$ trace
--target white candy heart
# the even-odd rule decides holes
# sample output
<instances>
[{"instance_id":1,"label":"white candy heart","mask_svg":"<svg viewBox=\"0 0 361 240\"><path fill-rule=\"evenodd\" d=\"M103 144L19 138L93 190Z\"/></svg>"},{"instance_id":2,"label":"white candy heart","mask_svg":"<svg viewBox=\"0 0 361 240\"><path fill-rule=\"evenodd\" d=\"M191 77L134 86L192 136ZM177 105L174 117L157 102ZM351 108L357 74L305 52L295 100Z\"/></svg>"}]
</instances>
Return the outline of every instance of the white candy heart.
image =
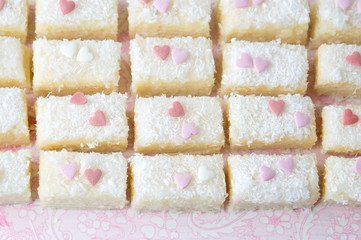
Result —
<instances>
[{"instance_id":1,"label":"white candy heart","mask_svg":"<svg viewBox=\"0 0 361 240\"><path fill-rule=\"evenodd\" d=\"M77 44L74 42L65 42L67 43L63 43L60 47L60 52L65 56L69 58L73 58L77 49Z\"/></svg>"},{"instance_id":2,"label":"white candy heart","mask_svg":"<svg viewBox=\"0 0 361 240\"><path fill-rule=\"evenodd\" d=\"M87 47L81 47L81 48L78 53L76 60L82 62L88 62L92 60L93 60L93 55L89 50Z\"/></svg>"},{"instance_id":3,"label":"white candy heart","mask_svg":"<svg viewBox=\"0 0 361 240\"><path fill-rule=\"evenodd\" d=\"M208 181L214 178L215 175L213 171L208 168L207 166L203 165L201 165L198 170L198 177L201 183L204 182Z\"/></svg>"}]
</instances>

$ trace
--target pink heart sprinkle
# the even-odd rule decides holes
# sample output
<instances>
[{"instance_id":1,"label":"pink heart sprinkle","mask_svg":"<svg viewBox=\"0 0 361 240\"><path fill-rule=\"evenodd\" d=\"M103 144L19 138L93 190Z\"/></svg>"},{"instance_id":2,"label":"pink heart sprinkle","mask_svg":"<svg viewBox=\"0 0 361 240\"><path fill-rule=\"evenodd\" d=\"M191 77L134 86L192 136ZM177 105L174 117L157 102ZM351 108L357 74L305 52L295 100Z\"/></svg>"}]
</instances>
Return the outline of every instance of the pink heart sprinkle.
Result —
<instances>
[{"instance_id":1,"label":"pink heart sprinkle","mask_svg":"<svg viewBox=\"0 0 361 240\"><path fill-rule=\"evenodd\" d=\"M291 173L293 171L294 167L294 161L292 157L287 157L287 158L279 160L276 164L278 168L284 172L289 173Z\"/></svg>"},{"instance_id":2,"label":"pink heart sprinkle","mask_svg":"<svg viewBox=\"0 0 361 240\"><path fill-rule=\"evenodd\" d=\"M143 3L148 4L150 1L151 0L141 0Z\"/></svg>"},{"instance_id":3,"label":"pink heart sprinkle","mask_svg":"<svg viewBox=\"0 0 361 240\"><path fill-rule=\"evenodd\" d=\"M345 58L346 62L351 65L356 66L361 66L361 56L360 52L356 52L356 51L354 52L350 55Z\"/></svg>"},{"instance_id":4,"label":"pink heart sprinkle","mask_svg":"<svg viewBox=\"0 0 361 240\"><path fill-rule=\"evenodd\" d=\"M106 124L106 119L105 115L102 111L98 110L94 113L93 118L92 116L89 120L89 123L93 126L105 126Z\"/></svg>"},{"instance_id":5,"label":"pink heart sprinkle","mask_svg":"<svg viewBox=\"0 0 361 240\"><path fill-rule=\"evenodd\" d=\"M154 6L159 12L166 13L170 5L170 0L156 0L153 4Z\"/></svg>"},{"instance_id":6,"label":"pink heart sprinkle","mask_svg":"<svg viewBox=\"0 0 361 240\"><path fill-rule=\"evenodd\" d=\"M358 13L361 13L361 1L358 1L357 5L357 9Z\"/></svg>"},{"instance_id":7,"label":"pink heart sprinkle","mask_svg":"<svg viewBox=\"0 0 361 240\"><path fill-rule=\"evenodd\" d=\"M197 135L199 132L198 128L193 125L194 124L188 123L183 123L181 133L182 138L187 139L191 137L193 135Z\"/></svg>"},{"instance_id":8,"label":"pink heart sprinkle","mask_svg":"<svg viewBox=\"0 0 361 240\"><path fill-rule=\"evenodd\" d=\"M309 116L305 114L300 112L296 112L294 115L294 117L295 123L297 128L301 128L304 127L310 123L310 118Z\"/></svg>"},{"instance_id":9,"label":"pink heart sprinkle","mask_svg":"<svg viewBox=\"0 0 361 240\"><path fill-rule=\"evenodd\" d=\"M233 5L235 8L246 8L250 6L250 4L248 0L234 0Z\"/></svg>"},{"instance_id":10,"label":"pink heart sprinkle","mask_svg":"<svg viewBox=\"0 0 361 240\"><path fill-rule=\"evenodd\" d=\"M344 11L346 11L352 4L353 0L336 0L337 5Z\"/></svg>"},{"instance_id":11,"label":"pink heart sprinkle","mask_svg":"<svg viewBox=\"0 0 361 240\"><path fill-rule=\"evenodd\" d=\"M78 166L74 163L72 164L65 164L61 166L60 165L60 169L62 173L65 177L66 179L71 180L74 176L75 174L78 170Z\"/></svg>"},{"instance_id":12,"label":"pink heart sprinkle","mask_svg":"<svg viewBox=\"0 0 361 240\"><path fill-rule=\"evenodd\" d=\"M265 1L263 0L253 0L253 4L257 6L263 3Z\"/></svg>"},{"instance_id":13,"label":"pink heart sprinkle","mask_svg":"<svg viewBox=\"0 0 361 240\"><path fill-rule=\"evenodd\" d=\"M183 117L185 113L184 114L184 110L183 107L181 103L177 101L176 101L172 103L172 107L168 109L168 115L172 117Z\"/></svg>"},{"instance_id":14,"label":"pink heart sprinkle","mask_svg":"<svg viewBox=\"0 0 361 240\"><path fill-rule=\"evenodd\" d=\"M154 46L153 48L153 52L159 59L164 60L168 57L170 51L170 47L167 45L163 45L165 46Z\"/></svg>"},{"instance_id":15,"label":"pink heart sprinkle","mask_svg":"<svg viewBox=\"0 0 361 240\"><path fill-rule=\"evenodd\" d=\"M274 170L270 168L265 166L261 166L259 169L259 174L262 181L268 181L272 179L276 174Z\"/></svg>"},{"instance_id":16,"label":"pink heart sprinkle","mask_svg":"<svg viewBox=\"0 0 361 240\"><path fill-rule=\"evenodd\" d=\"M253 61L252 57L248 54L246 53L242 53L238 59L236 61L236 65L240 68L253 68Z\"/></svg>"},{"instance_id":17,"label":"pink heart sprinkle","mask_svg":"<svg viewBox=\"0 0 361 240\"><path fill-rule=\"evenodd\" d=\"M188 186L192 179L192 175L188 174L182 174L176 173L174 176L174 181L177 186L179 189L183 189L187 187Z\"/></svg>"},{"instance_id":18,"label":"pink heart sprinkle","mask_svg":"<svg viewBox=\"0 0 361 240\"><path fill-rule=\"evenodd\" d=\"M6 1L7 0L0 0L0 9L1 11L4 6Z\"/></svg>"},{"instance_id":19,"label":"pink heart sprinkle","mask_svg":"<svg viewBox=\"0 0 361 240\"><path fill-rule=\"evenodd\" d=\"M282 100L269 100L268 102L268 106L272 113L273 113L278 116L279 115L283 112L285 104L286 103Z\"/></svg>"},{"instance_id":20,"label":"pink heart sprinkle","mask_svg":"<svg viewBox=\"0 0 361 240\"><path fill-rule=\"evenodd\" d=\"M94 170L90 169L86 169L84 173L84 174L88 181L92 186L96 185L97 183L100 179L102 175L102 171L98 169Z\"/></svg>"},{"instance_id":21,"label":"pink heart sprinkle","mask_svg":"<svg viewBox=\"0 0 361 240\"><path fill-rule=\"evenodd\" d=\"M75 7L75 2L66 0L59 0L60 9L61 9L63 15L65 15L73 11Z\"/></svg>"},{"instance_id":22,"label":"pink heart sprinkle","mask_svg":"<svg viewBox=\"0 0 361 240\"><path fill-rule=\"evenodd\" d=\"M84 93L80 92L77 92L71 97L70 102L77 105L82 105L87 103L87 98L85 98Z\"/></svg>"},{"instance_id":23,"label":"pink heart sprinkle","mask_svg":"<svg viewBox=\"0 0 361 240\"><path fill-rule=\"evenodd\" d=\"M257 72L260 73L264 72L269 66L269 61L266 60L258 57L257 57L253 59L253 63Z\"/></svg>"},{"instance_id":24,"label":"pink heart sprinkle","mask_svg":"<svg viewBox=\"0 0 361 240\"><path fill-rule=\"evenodd\" d=\"M357 158L357 159L355 163L355 172L359 174L361 174L361 157Z\"/></svg>"},{"instance_id":25,"label":"pink heart sprinkle","mask_svg":"<svg viewBox=\"0 0 361 240\"><path fill-rule=\"evenodd\" d=\"M189 57L189 52L185 50L185 51L178 49L172 49L172 58L174 63L177 64L177 65L182 63L186 61Z\"/></svg>"}]
</instances>

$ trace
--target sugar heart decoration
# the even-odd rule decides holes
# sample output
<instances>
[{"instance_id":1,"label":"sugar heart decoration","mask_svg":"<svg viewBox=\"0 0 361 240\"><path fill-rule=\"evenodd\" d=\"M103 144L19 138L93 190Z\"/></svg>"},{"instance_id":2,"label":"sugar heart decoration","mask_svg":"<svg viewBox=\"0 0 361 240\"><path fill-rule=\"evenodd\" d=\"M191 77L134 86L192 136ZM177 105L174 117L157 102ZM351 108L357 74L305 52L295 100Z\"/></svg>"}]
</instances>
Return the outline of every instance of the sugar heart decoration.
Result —
<instances>
[{"instance_id":1,"label":"sugar heart decoration","mask_svg":"<svg viewBox=\"0 0 361 240\"><path fill-rule=\"evenodd\" d=\"M286 103L282 100L269 100L268 102L268 106L271 112L278 116L279 115L283 112L285 104Z\"/></svg>"},{"instance_id":2,"label":"sugar heart decoration","mask_svg":"<svg viewBox=\"0 0 361 240\"><path fill-rule=\"evenodd\" d=\"M351 65L356 66L361 66L361 56L360 52L356 52L356 51L354 52L350 55L345 58L346 62Z\"/></svg>"},{"instance_id":3,"label":"sugar heart decoration","mask_svg":"<svg viewBox=\"0 0 361 240\"><path fill-rule=\"evenodd\" d=\"M77 44L74 42L65 42L67 43L63 43L60 47L60 52L65 56L69 58L73 58L77 49Z\"/></svg>"},{"instance_id":4,"label":"sugar heart decoration","mask_svg":"<svg viewBox=\"0 0 361 240\"><path fill-rule=\"evenodd\" d=\"M164 60L167 58L170 52L170 47L167 45L163 45L165 46L154 46L153 48L153 52L159 59Z\"/></svg>"},{"instance_id":5,"label":"sugar heart decoration","mask_svg":"<svg viewBox=\"0 0 361 240\"><path fill-rule=\"evenodd\" d=\"M250 4L248 0L234 0L233 2L233 6L236 8L246 8L250 6Z\"/></svg>"},{"instance_id":6,"label":"sugar heart decoration","mask_svg":"<svg viewBox=\"0 0 361 240\"><path fill-rule=\"evenodd\" d=\"M193 135L197 135L199 132L198 128L192 124L190 123L183 123L181 133L182 138L187 139L188 139Z\"/></svg>"},{"instance_id":7,"label":"sugar heart decoration","mask_svg":"<svg viewBox=\"0 0 361 240\"><path fill-rule=\"evenodd\" d=\"M259 169L259 175L261 180L264 181L268 181L272 179L276 174L274 170L270 168L265 166L261 166Z\"/></svg>"},{"instance_id":8,"label":"sugar heart decoration","mask_svg":"<svg viewBox=\"0 0 361 240\"><path fill-rule=\"evenodd\" d=\"M177 186L179 189L183 189L187 187L190 183L192 179L192 175L188 174L182 174L176 173L174 176L174 181Z\"/></svg>"},{"instance_id":9,"label":"sugar heart decoration","mask_svg":"<svg viewBox=\"0 0 361 240\"><path fill-rule=\"evenodd\" d=\"M94 113L93 118L92 116L89 120L89 123L93 126L105 126L106 124L106 119L105 115L102 111L98 110Z\"/></svg>"},{"instance_id":10,"label":"sugar heart decoration","mask_svg":"<svg viewBox=\"0 0 361 240\"><path fill-rule=\"evenodd\" d=\"M352 5L353 1L354 0L336 0L337 5L344 11L345 11Z\"/></svg>"},{"instance_id":11,"label":"sugar heart decoration","mask_svg":"<svg viewBox=\"0 0 361 240\"><path fill-rule=\"evenodd\" d=\"M310 122L310 118L309 116L305 114L300 112L296 112L294 115L295 124L297 128L301 128L307 126Z\"/></svg>"},{"instance_id":12,"label":"sugar heart decoration","mask_svg":"<svg viewBox=\"0 0 361 240\"><path fill-rule=\"evenodd\" d=\"M165 13L167 12L170 5L170 0L156 0L153 4L156 9L160 12Z\"/></svg>"},{"instance_id":13,"label":"sugar heart decoration","mask_svg":"<svg viewBox=\"0 0 361 240\"><path fill-rule=\"evenodd\" d=\"M253 4L257 6L263 3L265 1L263 0L253 0Z\"/></svg>"},{"instance_id":14,"label":"sugar heart decoration","mask_svg":"<svg viewBox=\"0 0 361 240\"><path fill-rule=\"evenodd\" d=\"M75 174L78 170L78 166L74 163L72 164L65 164L61 166L60 165L60 169L62 173L66 179L71 180L74 176Z\"/></svg>"},{"instance_id":15,"label":"sugar heart decoration","mask_svg":"<svg viewBox=\"0 0 361 240\"><path fill-rule=\"evenodd\" d=\"M291 173L293 171L294 167L294 159L291 157L287 157L287 158L279 160L276 164L278 168L284 172L289 173Z\"/></svg>"},{"instance_id":16,"label":"sugar heart decoration","mask_svg":"<svg viewBox=\"0 0 361 240\"><path fill-rule=\"evenodd\" d=\"M355 172L359 174L361 174L361 157L360 157L356 159L355 166Z\"/></svg>"},{"instance_id":17,"label":"sugar heart decoration","mask_svg":"<svg viewBox=\"0 0 361 240\"><path fill-rule=\"evenodd\" d=\"M62 14L65 15L73 11L75 7L75 2L66 0L59 0L59 4Z\"/></svg>"},{"instance_id":18,"label":"sugar heart decoration","mask_svg":"<svg viewBox=\"0 0 361 240\"><path fill-rule=\"evenodd\" d=\"M99 169L94 170L90 169L86 169L84 173L85 176L89 183L93 186L97 184L100 179L102 175L102 171Z\"/></svg>"},{"instance_id":19,"label":"sugar heart decoration","mask_svg":"<svg viewBox=\"0 0 361 240\"><path fill-rule=\"evenodd\" d=\"M269 61L258 57L257 57L253 59L253 63L255 68L258 73L261 73L265 71L269 66Z\"/></svg>"},{"instance_id":20,"label":"sugar heart decoration","mask_svg":"<svg viewBox=\"0 0 361 240\"><path fill-rule=\"evenodd\" d=\"M202 165L201 165L198 170L198 176L199 180L201 183L204 182L208 181L214 178L215 176L214 172L207 167L208 166Z\"/></svg>"},{"instance_id":21,"label":"sugar heart decoration","mask_svg":"<svg viewBox=\"0 0 361 240\"><path fill-rule=\"evenodd\" d=\"M236 61L236 65L240 68L253 68L253 61L252 57L248 54L246 53L242 53L238 59Z\"/></svg>"},{"instance_id":22,"label":"sugar heart decoration","mask_svg":"<svg viewBox=\"0 0 361 240\"><path fill-rule=\"evenodd\" d=\"M171 52L172 54L172 59L175 64L177 64L177 65L182 63L186 61L189 57L189 52L185 50L184 51L179 49L174 48L174 50L173 48Z\"/></svg>"},{"instance_id":23,"label":"sugar heart decoration","mask_svg":"<svg viewBox=\"0 0 361 240\"><path fill-rule=\"evenodd\" d=\"M342 124L345 125L351 125L357 123L359 119L357 115L353 114L352 110L350 109L345 109L342 116Z\"/></svg>"},{"instance_id":24,"label":"sugar heart decoration","mask_svg":"<svg viewBox=\"0 0 361 240\"><path fill-rule=\"evenodd\" d=\"M0 9L1 11L4 6L6 1L7 0L0 0Z\"/></svg>"},{"instance_id":25,"label":"sugar heart decoration","mask_svg":"<svg viewBox=\"0 0 361 240\"><path fill-rule=\"evenodd\" d=\"M85 47L81 47L78 53L77 57L77 61L84 62L88 62L92 60L93 60L93 55L88 48L88 47L83 46Z\"/></svg>"},{"instance_id":26,"label":"sugar heart decoration","mask_svg":"<svg viewBox=\"0 0 361 240\"><path fill-rule=\"evenodd\" d=\"M185 114L183 107L181 103L177 101L176 101L172 103L172 107L168 109L168 115L172 117L183 117Z\"/></svg>"},{"instance_id":27,"label":"sugar heart decoration","mask_svg":"<svg viewBox=\"0 0 361 240\"><path fill-rule=\"evenodd\" d=\"M361 13L361 1L358 1L357 5L357 9L358 13Z\"/></svg>"},{"instance_id":28,"label":"sugar heart decoration","mask_svg":"<svg viewBox=\"0 0 361 240\"><path fill-rule=\"evenodd\" d=\"M83 95L85 94L81 92L77 92L71 97L70 102L77 105L82 105L87 103L87 98Z\"/></svg>"}]
</instances>

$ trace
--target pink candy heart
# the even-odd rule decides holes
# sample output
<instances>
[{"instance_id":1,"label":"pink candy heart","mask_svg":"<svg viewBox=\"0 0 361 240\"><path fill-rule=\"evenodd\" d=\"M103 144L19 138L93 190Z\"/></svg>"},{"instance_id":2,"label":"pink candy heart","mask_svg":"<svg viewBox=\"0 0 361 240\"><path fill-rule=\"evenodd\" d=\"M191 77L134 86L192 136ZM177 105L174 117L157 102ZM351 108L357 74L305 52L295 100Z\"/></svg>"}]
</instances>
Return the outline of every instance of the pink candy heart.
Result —
<instances>
[{"instance_id":1,"label":"pink candy heart","mask_svg":"<svg viewBox=\"0 0 361 240\"><path fill-rule=\"evenodd\" d=\"M102 111L98 110L94 113L93 118L92 116L89 120L89 123L93 126L105 126L106 124L106 119L105 115Z\"/></svg>"},{"instance_id":2,"label":"pink candy heart","mask_svg":"<svg viewBox=\"0 0 361 240\"><path fill-rule=\"evenodd\" d=\"M94 170L90 169L86 169L84 173L85 176L89 183L93 186L97 184L97 183L100 179L102 175L102 171L98 169Z\"/></svg>"},{"instance_id":3,"label":"pink candy heart","mask_svg":"<svg viewBox=\"0 0 361 240\"><path fill-rule=\"evenodd\" d=\"M174 63L177 64L177 65L182 63L186 61L189 57L189 53L188 51L184 51L179 49L174 48L176 49L172 49L172 58Z\"/></svg>"},{"instance_id":4,"label":"pink candy heart","mask_svg":"<svg viewBox=\"0 0 361 240\"><path fill-rule=\"evenodd\" d=\"M183 117L185 113L184 114L184 110L182 104L177 101L176 101L172 103L172 107L168 109L168 115L172 117Z\"/></svg>"},{"instance_id":5,"label":"pink candy heart","mask_svg":"<svg viewBox=\"0 0 361 240\"><path fill-rule=\"evenodd\" d=\"M250 4L248 0L234 0L233 5L235 8L245 8L250 6Z\"/></svg>"},{"instance_id":6,"label":"pink candy heart","mask_svg":"<svg viewBox=\"0 0 361 240\"><path fill-rule=\"evenodd\" d=\"M0 9L1 11L4 6L6 1L7 0L0 0Z\"/></svg>"},{"instance_id":7,"label":"pink candy heart","mask_svg":"<svg viewBox=\"0 0 361 240\"><path fill-rule=\"evenodd\" d=\"M268 106L272 113L273 113L278 116L279 115L283 112L285 104L286 103L282 100L269 100L268 102Z\"/></svg>"},{"instance_id":8,"label":"pink candy heart","mask_svg":"<svg viewBox=\"0 0 361 240\"><path fill-rule=\"evenodd\" d=\"M253 0L253 4L257 6L263 3L265 1L263 0Z\"/></svg>"},{"instance_id":9,"label":"pink candy heart","mask_svg":"<svg viewBox=\"0 0 361 240\"><path fill-rule=\"evenodd\" d=\"M75 7L75 2L66 0L59 0L59 4L62 14L65 15L73 11Z\"/></svg>"},{"instance_id":10,"label":"pink candy heart","mask_svg":"<svg viewBox=\"0 0 361 240\"><path fill-rule=\"evenodd\" d=\"M355 172L359 174L361 174L361 157L357 158L357 159L355 163Z\"/></svg>"},{"instance_id":11,"label":"pink candy heart","mask_svg":"<svg viewBox=\"0 0 361 240\"><path fill-rule=\"evenodd\" d=\"M174 176L174 181L177 186L179 189L183 189L187 187L188 186L192 179L192 175L188 174L182 174L176 173Z\"/></svg>"},{"instance_id":12,"label":"pink candy heart","mask_svg":"<svg viewBox=\"0 0 361 240\"><path fill-rule=\"evenodd\" d=\"M258 57L257 57L253 59L253 63L255 68L258 73L261 73L265 71L269 66L269 61L266 60Z\"/></svg>"},{"instance_id":13,"label":"pink candy heart","mask_svg":"<svg viewBox=\"0 0 361 240\"><path fill-rule=\"evenodd\" d=\"M337 5L344 11L346 11L352 4L353 0L336 0Z\"/></svg>"},{"instance_id":14,"label":"pink candy heart","mask_svg":"<svg viewBox=\"0 0 361 240\"><path fill-rule=\"evenodd\" d=\"M242 53L238 59L236 61L236 65L240 68L253 68L253 61L252 57L248 54L246 53Z\"/></svg>"},{"instance_id":15,"label":"pink candy heart","mask_svg":"<svg viewBox=\"0 0 361 240\"><path fill-rule=\"evenodd\" d=\"M153 4L154 6L159 12L166 13L170 5L170 0L156 0Z\"/></svg>"},{"instance_id":16,"label":"pink candy heart","mask_svg":"<svg viewBox=\"0 0 361 240\"><path fill-rule=\"evenodd\" d=\"M291 173L293 171L294 167L294 161L292 157L287 157L287 158L280 160L276 163L277 167L284 172L289 173Z\"/></svg>"},{"instance_id":17,"label":"pink candy heart","mask_svg":"<svg viewBox=\"0 0 361 240\"><path fill-rule=\"evenodd\" d=\"M265 166L261 166L259 169L259 175L261 180L264 181L268 181L272 179L276 174L274 170L270 168Z\"/></svg>"},{"instance_id":18,"label":"pink candy heart","mask_svg":"<svg viewBox=\"0 0 361 240\"><path fill-rule=\"evenodd\" d=\"M194 124L188 123L183 123L181 133L182 138L187 139L191 137L193 135L197 135L199 132L198 128L193 125Z\"/></svg>"},{"instance_id":19,"label":"pink candy heart","mask_svg":"<svg viewBox=\"0 0 361 240\"><path fill-rule=\"evenodd\" d=\"M294 117L295 123L297 128L301 128L304 127L310 123L310 118L309 116L305 114L300 112L296 112L294 115Z\"/></svg>"},{"instance_id":20,"label":"pink candy heart","mask_svg":"<svg viewBox=\"0 0 361 240\"><path fill-rule=\"evenodd\" d=\"M345 58L346 62L351 65L356 66L361 66L361 56L360 52L356 52L356 51L354 52L350 55Z\"/></svg>"},{"instance_id":21,"label":"pink candy heart","mask_svg":"<svg viewBox=\"0 0 361 240\"><path fill-rule=\"evenodd\" d=\"M60 165L60 169L62 173L65 177L66 179L71 180L74 176L75 174L78 170L78 166L74 163L72 164L65 164L61 166Z\"/></svg>"},{"instance_id":22,"label":"pink candy heart","mask_svg":"<svg viewBox=\"0 0 361 240\"><path fill-rule=\"evenodd\" d=\"M167 45L163 45L165 46L154 46L153 48L153 52L159 59L164 60L168 57L170 51L170 47Z\"/></svg>"},{"instance_id":23,"label":"pink candy heart","mask_svg":"<svg viewBox=\"0 0 361 240\"><path fill-rule=\"evenodd\" d=\"M70 102L77 105L82 105L87 103L87 100L82 92L77 92L71 97Z\"/></svg>"}]
</instances>

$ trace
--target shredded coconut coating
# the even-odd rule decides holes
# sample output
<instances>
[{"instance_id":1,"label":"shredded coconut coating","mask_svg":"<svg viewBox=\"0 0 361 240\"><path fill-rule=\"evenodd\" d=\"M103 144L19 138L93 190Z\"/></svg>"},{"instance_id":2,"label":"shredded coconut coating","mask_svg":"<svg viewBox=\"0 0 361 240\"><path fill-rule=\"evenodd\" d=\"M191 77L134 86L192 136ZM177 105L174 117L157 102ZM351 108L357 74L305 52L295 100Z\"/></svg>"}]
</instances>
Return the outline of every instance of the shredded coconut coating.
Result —
<instances>
[{"instance_id":1,"label":"shredded coconut coating","mask_svg":"<svg viewBox=\"0 0 361 240\"><path fill-rule=\"evenodd\" d=\"M354 52L361 52L361 46L356 45L336 44L332 44L330 45L322 44L318 50L317 57L317 71L315 87L317 91L320 87L322 92L324 88L330 87L330 91L337 93L341 91L347 91L351 88L355 92L361 88L361 66L354 66L346 62L346 57L350 55Z\"/></svg>"},{"instance_id":2,"label":"shredded coconut coating","mask_svg":"<svg viewBox=\"0 0 361 240\"><path fill-rule=\"evenodd\" d=\"M208 153L214 153L219 152L224 143L223 118L221 104L218 98L210 97L186 97L184 96L168 98L164 96L149 98L137 98L135 104L134 112L135 134L135 151L143 153L187 152ZM194 135L187 139L182 138L181 133L183 123L190 123L197 127L199 131L198 135ZM173 117L169 116L168 111L172 106L174 101L178 101L183 107L185 114L183 117Z\"/></svg>"},{"instance_id":3,"label":"shredded coconut coating","mask_svg":"<svg viewBox=\"0 0 361 240\"><path fill-rule=\"evenodd\" d=\"M31 158L31 150L26 149L15 152L10 151L0 152L1 183L0 188L0 204L14 204L31 202L30 181L30 170L29 170Z\"/></svg>"},{"instance_id":4,"label":"shredded coconut coating","mask_svg":"<svg viewBox=\"0 0 361 240\"><path fill-rule=\"evenodd\" d=\"M151 211L164 211L181 212L200 211L204 212L215 211L220 211L227 196L225 177L223 170L223 160L222 155L210 155L206 156L196 155L174 155L176 156L165 155L145 156L138 154L130 158L131 171L132 177L132 200L131 204L132 208L140 212ZM192 178L188 186L183 189L179 189L174 180L174 175L178 173L181 174L190 174ZM198 173L200 167L204 166L215 175L208 181L202 182Z\"/></svg>"},{"instance_id":5,"label":"shredded coconut coating","mask_svg":"<svg viewBox=\"0 0 361 240\"><path fill-rule=\"evenodd\" d=\"M0 53L1 51L0 58L0 86L7 86L11 87L9 84L13 83L19 86L24 86L28 85L25 73L24 66L24 60L25 56L23 54L23 47L19 39L14 38L10 37L0 37ZM10 0L6 2L11 2Z\"/></svg>"},{"instance_id":6,"label":"shredded coconut coating","mask_svg":"<svg viewBox=\"0 0 361 240\"><path fill-rule=\"evenodd\" d=\"M130 54L132 66L132 91L136 93L142 91L143 85L150 85L151 88L162 87L162 82L165 86L172 83L175 87L184 88L190 95L194 90L188 87L186 84L192 85L198 82L201 85L210 93L214 83L214 79L215 65L212 53L212 44L211 40L203 37L196 38L188 37L178 37L170 39L164 38L143 38L137 35L135 39L130 41ZM189 52L189 58L183 63L177 65L173 62L171 52L166 60L160 60L153 52L154 46L162 46L167 44L171 49L175 48ZM174 88L174 92L178 91ZM156 91L152 89L150 91Z\"/></svg>"},{"instance_id":7,"label":"shredded coconut coating","mask_svg":"<svg viewBox=\"0 0 361 240\"><path fill-rule=\"evenodd\" d=\"M340 204L345 205L361 206L361 175L355 171L355 165L357 158L347 158L341 157L331 156L326 159L325 166L324 186L323 195L323 199L327 202Z\"/></svg>"},{"instance_id":8,"label":"shredded coconut coating","mask_svg":"<svg viewBox=\"0 0 361 240\"><path fill-rule=\"evenodd\" d=\"M322 113L322 133L323 131L322 140L322 144L323 150L327 152L340 153L361 153L361 135L359 134L361 130L361 126L360 119L357 123L350 125L343 125L342 123L343 113L345 109L351 109L353 113L357 115L361 120L361 107L358 105L349 105L345 106L324 106Z\"/></svg>"},{"instance_id":9,"label":"shredded coconut coating","mask_svg":"<svg viewBox=\"0 0 361 240\"><path fill-rule=\"evenodd\" d=\"M0 27L1 25L0 34L9 34L12 32L11 36L21 37L25 38L27 32L28 10L28 0L7 0L5 4L0 12Z\"/></svg>"},{"instance_id":10,"label":"shredded coconut coating","mask_svg":"<svg viewBox=\"0 0 361 240\"><path fill-rule=\"evenodd\" d=\"M223 69L221 87L222 94L229 94L233 89L236 93L238 89L246 89L260 87L264 87L262 94L269 95L276 95L284 93L296 93L305 94L307 87L307 75L309 67L307 57L307 51L304 46L298 45L281 44L279 40L265 43L261 43L244 41L233 41L223 46ZM239 59L242 53L246 53L253 58L258 57L269 61L269 67L263 72L257 73L254 68L241 68L236 65L237 59ZM249 91L247 94L252 94L255 92Z\"/></svg>"},{"instance_id":11,"label":"shredded coconut coating","mask_svg":"<svg viewBox=\"0 0 361 240\"><path fill-rule=\"evenodd\" d=\"M76 32L82 32L86 35L90 35L92 32L96 32L101 30L106 31L110 31L109 35L113 33L116 35L118 23L118 0L93 0L89 1L77 0L71 0L76 3L73 11L65 15L62 14L59 4L59 0L36 0L36 33L42 37L49 34L53 37L55 33L61 34L61 33L69 34L67 33L79 34Z\"/></svg>"},{"instance_id":12,"label":"shredded coconut coating","mask_svg":"<svg viewBox=\"0 0 361 240\"><path fill-rule=\"evenodd\" d=\"M223 38L229 40L227 35L237 34L242 36L267 40L267 41L280 38L290 43L304 42L306 40L308 25L310 21L309 13L310 11L308 4L306 0L268 0L257 6L251 4L251 7L241 8L236 8L233 4L234 0L219 0L217 8L219 21L220 32Z\"/></svg>"},{"instance_id":13,"label":"shredded coconut coating","mask_svg":"<svg viewBox=\"0 0 361 240\"><path fill-rule=\"evenodd\" d=\"M126 96L118 93L113 93L109 95L98 93L93 95L86 95L87 103L83 105L78 105L70 103L71 96L58 97L52 96L45 98L41 97L37 99L36 105L37 119L37 144L40 149L45 150L59 150L64 147L70 149L74 146L78 146L83 151L87 149L93 150L97 150L97 145L118 145L120 151L126 149L129 126L128 128L126 113ZM96 127L89 124L89 120L98 109L105 114L106 120L106 125L101 127Z\"/></svg>"},{"instance_id":14,"label":"shredded coconut coating","mask_svg":"<svg viewBox=\"0 0 361 240\"><path fill-rule=\"evenodd\" d=\"M68 152L63 150L59 152L51 151L41 151L40 155L39 188L39 196L41 204L45 207L75 209L103 209L122 208L126 205L127 171L127 162L121 153L104 154L94 153L82 153ZM90 169L94 170L99 169L103 172L99 181L93 186L89 183L84 174L86 169ZM60 167L66 164L73 164L77 164L78 170L70 181L64 177Z\"/></svg>"},{"instance_id":15,"label":"shredded coconut coating","mask_svg":"<svg viewBox=\"0 0 361 240\"><path fill-rule=\"evenodd\" d=\"M80 41L79 39L70 41L66 40L61 41L55 40L47 40L43 38L35 40L33 44L34 54L33 58L34 64L34 75L33 79L34 91L46 96L49 91L58 94L64 92L70 94L78 89L85 88L95 88L95 92L108 91L113 91L118 89L119 74L120 66L121 44L110 40L97 41L91 40ZM82 47L87 47L93 56L93 60L86 62L77 61L77 54ZM75 43L77 47L75 52L74 57L70 58L64 55L60 50L62 46L71 42Z\"/></svg>"},{"instance_id":16,"label":"shredded coconut coating","mask_svg":"<svg viewBox=\"0 0 361 240\"><path fill-rule=\"evenodd\" d=\"M230 143L232 148L268 148L268 145L278 144L277 148L285 148L284 146L295 148L310 148L317 141L315 123L314 106L310 97L298 95L282 95L279 97L255 96L251 96L231 95L228 101L228 120L230 124L229 131ZM282 100L286 103L283 112L278 116L271 112L268 106L268 101L272 99L275 100ZM300 112L310 117L310 123L304 127L298 128L296 126L294 116L295 112ZM290 142L294 142L293 146L289 146Z\"/></svg>"},{"instance_id":17,"label":"shredded coconut coating","mask_svg":"<svg viewBox=\"0 0 361 240\"><path fill-rule=\"evenodd\" d=\"M207 33L205 37L209 36L209 23L211 19L211 0L172 0L168 9L167 12L163 13L159 12L154 6L152 0L150 3L146 4L141 1L133 0L128 0L129 25L131 34L134 32L133 28L140 28L143 24L142 30L145 31L147 26L154 26L154 31L159 31L159 34L163 35L168 34L164 31L167 29L175 32L180 31L186 33L185 35L191 35L198 34L193 32L193 30ZM193 29L192 25L197 25L199 29ZM149 29L150 32L153 29Z\"/></svg>"},{"instance_id":18,"label":"shredded coconut coating","mask_svg":"<svg viewBox=\"0 0 361 240\"><path fill-rule=\"evenodd\" d=\"M251 154L249 155L231 155L228 159L228 169L230 189L230 207L235 210L248 209L257 209L261 208L266 209L270 208L275 209L289 208L310 207L318 200L319 194L318 175L316 165L317 160L315 154L297 155L263 155ZM290 173L285 173L277 167L277 162L287 157L292 157L294 161L294 170ZM259 169L262 165L273 169L276 173L275 177L268 181L261 181L260 176Z\"/></svg>"}]
</instances>

